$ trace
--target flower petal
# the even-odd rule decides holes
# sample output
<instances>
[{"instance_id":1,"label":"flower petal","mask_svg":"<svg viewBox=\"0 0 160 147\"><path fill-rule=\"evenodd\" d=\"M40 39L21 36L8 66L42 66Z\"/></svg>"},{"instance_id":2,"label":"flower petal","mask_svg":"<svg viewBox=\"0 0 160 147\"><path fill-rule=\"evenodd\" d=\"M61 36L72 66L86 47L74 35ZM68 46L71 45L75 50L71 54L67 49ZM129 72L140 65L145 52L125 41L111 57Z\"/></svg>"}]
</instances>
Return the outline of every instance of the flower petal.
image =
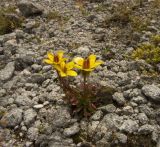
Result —
<instances>
[{"instance_id":1,"label":"flower petal","mask_svg":"<svg viewBox=\"0 0 160 147\"><path fill-rule=\"evenodd\" d=\"M54 64L53 66L57 71L61 72L62 70L60 66L61 65L58 65Z\"/></svg>"},{"instance_id":2,"label":"flower petal","mask_svg":"<svg viewBox=\"0 0 160 147\"><path fill-rule=\"evenodd\" d=\"M59 72L59 73L61 77L66 77L68 75L62 71Z\"/></svg>"},{"instance_id":3,"label":"flower petal","mask_svg":"<svg viewBox=\"0 0 160 147\"><path fill-rule=\"evenodd\" d=\"M93 68L94 68L100 65L101 64L105 63L104 62L100 60L97 60L95 63Z\"/></svg>"},{"instance_id":4,"label":"flower petal","mask_svg":"<svg viewBox=\"0 0 160 147\"><path fill-rule=\"evenodd\" d=\"M73 66L78 69L82 69L82 66L80 66L76 64Z\"/></svg>"},{"instance_id":5,"label":"flower petal","mask_svg":"<svg viewBox=\"0 0 160 147\"><path fill-rule=\"evenodd\" d=\"M44 59L43 62L49 64L53 64L53 61L48 59Z\"/></svg>"},{"instance_id":6,"label":"flower petal","mask_svg":"<svg viewBox=\"0 0 160 147\"><path fill-rule=\"evenodd\" d=\"M90 68L93 68L96 60L96 55L92 54L87 58L89 58L90 66Z\"/></svg>"},{"instance_id":7,"label":"flower petal","mask_svg":"<svg viewBox=\"0 0 160 147\"><path fill-rule=\"evenodd\" d=\"M71 70L69 70L69 72L68 70L66 74L69 76L77 76L77 73L75 71Z\"/></svg>"},{"instance_id":8,"label":"flower petal","mask_svg":"<svg viewBox=\"0 0 160 147\"><path fill-rule=\"evenodd\" d=\"M54 61L54 57L53 53L49 52L47 52L48 59L52 61Z\"/></svg>"},{"instance_id":9,"label":"flower petal","mask_svg":"<svg viewBox=\"0 0 160 147\"><path fill-rule=\"evenodd\" d=\"M74 65L74 62L70 62L66 64L66 66L67 70L73 69Z\"/></svg>"},{"instance_id":10,"label":"flower petal","mask_svg":"<svg viewBox=\"0 0 160 147\"><path fill-rule=\"evenodd\" d=\"M61 62L60 65L61 70L63 71L65 67L66 63L65 62Z\"/></svg>"},{"instance_id":11,"label":"flower petal","mask_svg":"<svg viewBox=\"0 0 160 147\"><path fill-rule=\"evenodd\" d=\"M90 69L92 68L88 69L83 69L81 70L88 71L93 71L95 69Z\"/></svg>"},{"instance_id":12,"label":"flower petal","mask_svg":"<svg viewBox=\"0 0 160 147\"><path fill-rule=\"evenodd\" d=\"M84 59L81 57L75 57L73 60L75 63L81 66L83 65Z\"/></svg>"},{"instance_id":13,"label":"flower petal","mask_svg":"<svg viewBox=\"0 0 160 147\"><path fill-rule=\"evenodd\" d=\"M63 56L64 52L64 51L59 50L58 52L57 50L57 54L60 61L61 60Z\"/></svg>"}]
</instances>

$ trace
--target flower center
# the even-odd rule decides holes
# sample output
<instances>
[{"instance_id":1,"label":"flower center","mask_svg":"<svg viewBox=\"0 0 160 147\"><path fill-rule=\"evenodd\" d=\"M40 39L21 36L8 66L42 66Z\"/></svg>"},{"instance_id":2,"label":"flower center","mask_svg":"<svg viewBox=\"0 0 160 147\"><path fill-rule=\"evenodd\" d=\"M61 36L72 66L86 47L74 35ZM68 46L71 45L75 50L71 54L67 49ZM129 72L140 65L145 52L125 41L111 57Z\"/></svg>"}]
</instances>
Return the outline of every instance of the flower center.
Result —
<instances>
[{"instance_id":1,"label":"flower center","mask_svg":"<svg viewBox=\"0 0 160 147\"><path fill-rule=\"evenodd\" d=\"M54 55L54 62L58 63L59 62L59 58L58 55Z\"/></svg>"},{"instance_id":2,"label":"flower center","mask_svg":"<svg viewBox=\"0 0 160 147\"><path fill-rule=\"evenodd\" d=\"M83 67L83 69L89 69L90 67L90 63L89 59L85 59L87 60L84 60Z\"/></svg>"}]
</instances>

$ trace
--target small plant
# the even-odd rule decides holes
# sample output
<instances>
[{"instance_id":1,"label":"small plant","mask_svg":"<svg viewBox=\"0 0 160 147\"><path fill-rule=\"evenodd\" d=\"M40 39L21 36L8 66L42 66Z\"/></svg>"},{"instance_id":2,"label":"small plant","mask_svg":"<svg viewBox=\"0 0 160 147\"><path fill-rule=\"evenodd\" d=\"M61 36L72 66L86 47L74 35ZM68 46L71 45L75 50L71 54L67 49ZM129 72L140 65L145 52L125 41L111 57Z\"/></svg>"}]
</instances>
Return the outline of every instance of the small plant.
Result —
<instances>
[{"instance_id":1,"label":"small plant","mask_svg":"<svg viewBox=\"0 0 160 147\"><path fill-rule=\"evenodd\" d=\"M96 60L96 55L93 55L93 54L86 58L78 57L74 58L73 61L67 62L66 63L67 59L63 57L64 52L62 51L57 51L57 53L53 53L49 52L47 54L48 59L44 59L44 62L53 66L57 73L61 88L62 88L66 96L65 96L64 100L70 105L73 110L73 113L80 113L87 117L91 115L91 114L96 108L95 102L97 101L96 96L96 95L98 91L97 85L92 83L89 83L88 80L90 74L95 68L103 63L104 62L100 60ZM69 83L68 75L69 76L73 76L74 77L78 75L76 71L74 70L75 68L79 69L81 71L81 75L83 79L81 83L75 87L71 86Z\"/></svg>"},{"instance_id":2,"label":"small plant","mask_svg":"<svg viewBox=\"0 0 160 147\"><path fill-rule=\"evenodd\" d=\"M151 40L155 46L156 46L160 45L160 35L154 35L156 36L152 36Z\"/></svg>"},{"instance_id":3,"label":"small plant","mask_svg":"<svg viewBox=\"0 0 160 147\"><path fill-rule=\"evenodd\" d=\"M134 59L142 59L146 61L146 62L151 64L154 65L160 63L160 47L156 46L152 44L143 44L135 50L133 51L132 56Z\"/></svg>"},{"instance_id":4,"label":"small plant","mask_svg":"<svg viewBox=\"0 0 160 147\"><path fill-rule=\"evenodd\" d=\"M48 12L46 19L47 17L47 21L54 20L58 21L60 24L66 23L69 19L69 17L63 16L57 11L53 10L54 11L49 11L49 14Z\"/></svg>"},{"instance_id":5,"label":"small plant","mask_svg":"<svg viewBox=\"0 0 160 147\"><path fill-rule=\"evenodd\" d=\"M130 18L131 25L134 31L140 32L146 30L148 25L150 24L150 19L149 18L137 16L131 15Z\"/></svg>"},{"instance_id":6,"label":"small plant","mask_svg":"<svg viewBox=\"0 0 160 147\"><path fill-rule=\"evenodd\" d=\"M15 7L9 7L7 8L2 8L0 11L0 21L1 19L0 24L0 35L1 35L12 32L14 29L21 27L22 21L23 23L23 18L22 18L18 16L13 14L16 14Z\"/></svg>"}]
</instances>

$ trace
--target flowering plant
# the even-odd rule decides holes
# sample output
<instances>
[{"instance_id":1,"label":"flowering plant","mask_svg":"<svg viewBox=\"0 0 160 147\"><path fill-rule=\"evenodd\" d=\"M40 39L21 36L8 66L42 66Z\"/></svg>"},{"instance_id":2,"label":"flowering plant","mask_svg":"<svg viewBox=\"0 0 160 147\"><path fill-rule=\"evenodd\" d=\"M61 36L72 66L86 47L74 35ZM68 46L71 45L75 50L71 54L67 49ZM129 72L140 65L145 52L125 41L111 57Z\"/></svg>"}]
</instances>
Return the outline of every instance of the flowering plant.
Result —
<instances>
[{"instance_id":1,"label":"flowering plant","mask_svg":"<svg viewBox=\"0 0 160 147\"><path fill-rule=\"evenodd\" d=\"M95 106L96 101L95 97L98 90L97 89L96 84L90 84L88 81L89 76L92 71L98 66L104 63L100 60L96 60L96 55L92 54L86 58L78 57L76 57L72 60L74 61L67 62L67 59L63 57L64 53L63 51L58 51L55 53L48 52L47 54L47 58L43 60L45 64L46 63L52 65L53 67L57 72L57 73L61 88L62 88L65 94L66 95L64 99L66 100L68 104L70 104L73 109L73 112L80 113L81 113L85 116L89 116L96 108L96 104ZM71 86L68 81L68 76L76 76L78 75L75 69L81 70L80 71L84 81L75 87L71 87Z\"/></svg>"}]
</instances>

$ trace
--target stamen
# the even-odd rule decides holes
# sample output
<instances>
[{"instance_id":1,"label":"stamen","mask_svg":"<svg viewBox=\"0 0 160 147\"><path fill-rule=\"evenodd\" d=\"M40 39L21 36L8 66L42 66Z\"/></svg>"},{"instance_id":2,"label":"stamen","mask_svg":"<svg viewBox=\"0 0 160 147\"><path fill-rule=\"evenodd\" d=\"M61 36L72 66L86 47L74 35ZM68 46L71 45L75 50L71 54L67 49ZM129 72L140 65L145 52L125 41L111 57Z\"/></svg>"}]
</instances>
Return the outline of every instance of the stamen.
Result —
<instances>
[{"instance_id":1,"label":"stamen","mask_svg":"<svg viewBox=\"0 0 160 147\"><path fill-rule=\"evenodd\" d=\"M83 69L89 69L90 67L90 63L89 59L85 59L87 60L84 60L83 67Z\"/></svg>"},{"instance_id":2,"label":"stamen","mask_svg":"<svg viewBox=\"0 0 160 147\"><path fill-rule=\"evenodd\" d=\"M55 63L59 62L59 58L58 55L55 54L54 57L54 62L57 62Z\"/></svg>"}]
</instances>

